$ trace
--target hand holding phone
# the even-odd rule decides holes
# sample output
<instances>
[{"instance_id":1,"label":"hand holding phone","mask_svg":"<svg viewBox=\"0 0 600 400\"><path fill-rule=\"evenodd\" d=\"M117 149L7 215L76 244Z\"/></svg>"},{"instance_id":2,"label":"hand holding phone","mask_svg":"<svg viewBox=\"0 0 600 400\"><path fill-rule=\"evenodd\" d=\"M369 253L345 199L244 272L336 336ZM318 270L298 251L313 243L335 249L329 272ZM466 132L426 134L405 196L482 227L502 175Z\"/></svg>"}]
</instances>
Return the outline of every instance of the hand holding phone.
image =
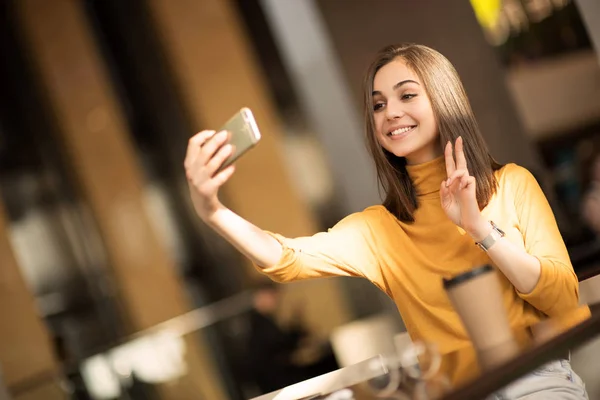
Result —
<instances>
[{"instance_id":1,"label":"hand holding phone","mask_svg":"<svg viewBox=\"0 0 600 400\"><path fill-rule=\"evenodd\" d=\"M243 108L224 125L219 133L207 130L200 132L190 139L184 164L193 204L197 214L206 221L219 207L218 192L220 188L233 175L234 167L228 168L246 152L257 144L260 139L260 133L250 109Z\"/></svg>"}]
</instances>

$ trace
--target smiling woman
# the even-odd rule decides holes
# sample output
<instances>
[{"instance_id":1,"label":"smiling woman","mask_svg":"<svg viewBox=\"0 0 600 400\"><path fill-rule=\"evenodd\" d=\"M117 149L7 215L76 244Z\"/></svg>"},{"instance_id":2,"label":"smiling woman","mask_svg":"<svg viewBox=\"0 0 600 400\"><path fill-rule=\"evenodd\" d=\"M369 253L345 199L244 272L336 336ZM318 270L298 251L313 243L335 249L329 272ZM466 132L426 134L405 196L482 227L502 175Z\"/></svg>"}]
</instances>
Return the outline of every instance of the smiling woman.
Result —
<instances>
[{"instance_id":1,"label":"smiling woman","mask_svg":"<svg viewBox=\"0 0 600 400\"><path fill-rule=\"evenodd\" d=\"M497 183L493 172L502 166L493 160L481 135L463 86L454 67L443 55L425 46L411 44L386 47L380 51L368 70L364 82L364 94L367 143L374 159L379 180L386 193L384 204L401 221L414 221L413 213L417 207L417 195L405 168L406 164L418 164L442 154L443 146L448 142L455 142L459 135L465 139L465 157L477 181L476 190L478 204L483 209L495 191ZM389 135L391 130L409 126L416 129L398 136L399 141L395 142L396 137Z\"/></svg>"},{"instance_id":2,"label":"smiling woman","mask_svg":"<svg viewBox=\"0 0 600 400\"><path fill-rule=\"evenodd\" d=\"M331 276L352 276L367 278L395 301L412 340L436 343L442 355L473 346L470 338L442 286L443 278L451 278L485 264L494 265L510 326L515 331L534 324L549 316L567 315L578 307L578 282L549 204L532 174L516 164L500 165L493 160L481 135L462 84L454 68L446 58L433 49L419 45L408 44L387 47L380 52L368 71L364 85L366 137L377 168L379 181L386 193L385 202L346 217L329 230L309 237L289 238L262 230L225 207L218 199L218 189L234 172L232 167L214 175L220 163L228 154L220 149L228 135L211 131L200 132L190 141L185 163L192 198L199 217L250 259L261 272L280 282ZM445 372L457 383L477 374L475 351L465 353ZM557 372L548 382L583 397L585 390L578 380L567 383ZM535 388L543 398L547 398L545 388ZM531 337L518 337L526 342Z\"/></svg>"}]
</instances>

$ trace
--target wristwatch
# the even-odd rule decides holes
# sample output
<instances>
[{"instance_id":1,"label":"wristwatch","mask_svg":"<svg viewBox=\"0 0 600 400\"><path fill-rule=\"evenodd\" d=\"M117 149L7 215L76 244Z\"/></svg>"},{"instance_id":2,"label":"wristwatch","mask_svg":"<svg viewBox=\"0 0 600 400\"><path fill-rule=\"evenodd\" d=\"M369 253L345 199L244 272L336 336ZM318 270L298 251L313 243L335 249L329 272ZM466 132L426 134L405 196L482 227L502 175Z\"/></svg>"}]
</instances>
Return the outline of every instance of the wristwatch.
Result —
<instances>
[{"instance_id":1,"label":"wristwatch","mask_svg":"<svg viewBox=\"0 0 600 400\"><path fill-rule=\"evenodd\" d=\"M489 221L491 225L492 229L490 233L482 240L479 242L474 243L482 249L482 250L487 251L496 243L496 241L505 236L505 233L499 228L497 226L493 221Z\"/></svg>"}]
</instances>

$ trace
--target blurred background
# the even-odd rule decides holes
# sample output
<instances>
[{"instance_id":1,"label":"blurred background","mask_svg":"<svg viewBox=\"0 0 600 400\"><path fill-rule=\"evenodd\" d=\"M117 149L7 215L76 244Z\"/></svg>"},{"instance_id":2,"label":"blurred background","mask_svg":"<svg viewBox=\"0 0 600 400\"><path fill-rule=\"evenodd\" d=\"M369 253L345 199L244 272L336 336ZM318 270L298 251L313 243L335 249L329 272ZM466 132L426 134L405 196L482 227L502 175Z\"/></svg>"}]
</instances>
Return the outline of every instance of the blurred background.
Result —
<instances>
[{"instance_id":1,"label":"blurred background","mask_svg":"<svg viewBox=\"0 0 600 400\"><path fill-rule=\"evenodd\" d=\"M600 214L600 4L594 0L131 0L0 0L0 392L12 399L246 399L287 384L349 364L370 351L360 332L402 332L403 326L392 301L366 281L341 278L302 282L272 287L234 249L205 227L193 213L182 166L188 139L201 129L217 129L243 105L252 108L264 137L259 146L239 160L238 171L222 192L222 202L260 227L289 236L309 235L331 226L344 216L380 201L374 170L363 141L361 78L375 52L389 43L415 42L434 47L449 58L461 76L484 135L499 162L515 162L533 171L551 203L579 275L598 267ZM282 371L277 382L264 380L265 371Z\"/></svg>"}]
</instances>

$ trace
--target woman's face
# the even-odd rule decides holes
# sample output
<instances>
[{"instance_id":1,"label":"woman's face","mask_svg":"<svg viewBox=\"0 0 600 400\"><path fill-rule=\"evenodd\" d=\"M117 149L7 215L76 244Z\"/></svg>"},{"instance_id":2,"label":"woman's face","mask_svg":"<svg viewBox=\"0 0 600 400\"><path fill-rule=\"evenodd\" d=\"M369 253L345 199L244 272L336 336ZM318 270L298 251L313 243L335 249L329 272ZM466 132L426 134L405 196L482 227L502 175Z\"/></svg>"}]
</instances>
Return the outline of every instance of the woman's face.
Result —
<instances>
[{"instance_id":1,"label":"woman's face","mask_svg":"<svg viewBox=\"0 0 600 400\"><path fill-rule=\"evenodd\" d=\"M402 59L397 59L382 67L375 75L373 85L373 114L377 139L381 146L398 157L405 157L408 164L420 164L434 159L441 155L442 151L438 138L438 130L436 120L428 97L420 79L405 63Z\"/></svg>"}]
</instances>

